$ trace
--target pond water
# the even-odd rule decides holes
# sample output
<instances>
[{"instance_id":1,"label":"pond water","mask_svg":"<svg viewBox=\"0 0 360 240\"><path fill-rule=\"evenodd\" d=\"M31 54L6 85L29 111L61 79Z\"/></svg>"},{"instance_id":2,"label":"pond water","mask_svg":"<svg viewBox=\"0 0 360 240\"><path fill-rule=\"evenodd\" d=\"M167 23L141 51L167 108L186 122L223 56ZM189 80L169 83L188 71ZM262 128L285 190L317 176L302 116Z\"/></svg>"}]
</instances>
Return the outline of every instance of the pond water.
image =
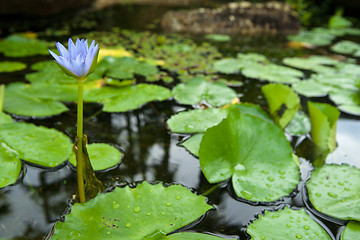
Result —
<instances>
[{"instance_id":1,"label":"pond water","mask_svg":"<svg viewBox=\"0 0 360 240\"><path fill-rule=\"evenodd\" d=\"M212 233L230 237L235 235L241 239L251 239L245 232L245 227L265 210L277 210L287 206L298 208L309 207L304 185L313 167L304 159L300 159L302 180L294 193L280 200L266 204L259 204L238 198L229 184L223 183L218 186L207 181L200 168L199 160L178 144L183 139L182 135L170 133L165 121L177 112L191 108L170 99L162 102L151 102L136 110L124 113L97 113L101 108L100 104L84 104L85 114L84 130L90 143L97 142L108 143L121 149L125 154L120 164L110 170L96 173L98 177L108 187L125 185L143 181L173 184L182 184L200 194L206 193L209 203L217 206L215 210L211 210L199 221L186 228L196 231ZM75 170L65 164L50 170L24 163L22 176L18 183L0 190L0 239L41 239L49 233L54 223L59 220L67 209L77 186ZM227 43L213 43L223 55L233 57L239 52L257 52L265 55L275 63L281 63L281 59L288 56L304 56L311 53L325 55L330 52L326 47L309 50L287 48L286 36L237 36ZM145 30L146 23L153 23L168 8L157 8L157 12L142 6L129 6L125 8L117 7L95 13L100 20L96 26L96 30L109 31L114 27ZM342 113L337 124L337 149L328 156L327 163L346 163L360 168L358 157L360 153L360 144L358 140L360 133L360 122L358 117ZM17 120L57 129L65 133L72 139L76 134L76 104L68 103L69 111L53 117L44 119L28 118ZM241 101L256 103L266 108L266 102L259 88L266 83L248 79L239 75L229 76L224 75L225 78L237 78L243 81L243 86L233 88L238 92ZM328 231L333 240L344 225L344 221L331 219L307 208L307 212L318 214L314 218ZM29 69L16 73L0 74L0 84L24 80L24 75ZM49 60L48 56L16 59L30 64L42 60ZM202 36L187 36L199 44L205 40ZM326 98L317 98L316 101L331 102ZM294 137L292 143L300 141L303 137ZM305 103L307 97L302 97L301 102ZM4 56L0 56L0 60L8 60Z\"/></svg>"}]
</instances>

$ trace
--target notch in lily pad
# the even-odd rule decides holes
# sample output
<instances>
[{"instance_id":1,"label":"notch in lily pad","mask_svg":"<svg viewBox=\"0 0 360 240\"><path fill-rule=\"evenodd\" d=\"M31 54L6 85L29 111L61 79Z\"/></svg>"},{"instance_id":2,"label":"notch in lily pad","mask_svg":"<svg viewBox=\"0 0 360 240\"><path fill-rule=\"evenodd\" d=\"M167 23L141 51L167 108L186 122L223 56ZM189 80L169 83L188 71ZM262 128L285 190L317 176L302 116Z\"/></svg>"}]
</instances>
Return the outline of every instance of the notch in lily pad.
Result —
<instances>
[{"instance_id":1,"label":"notch in lily pad","mask_svg":"<svg viewBox=\"0 0 360 240\"><path fill-rule=\"evenodd\" d=\"M252 115L242 114L240 109L236 106L230 107L228 116L217 125L206 130L202 138L200 145L199 154L200 166L207 180L211 183L216 183L232 178L232 185L237 196L252 201L268 202L277 200L290 194L296 187L299 182L300 177L297 159L292 153L292 149L281 128L273 122Z\"/></svg>"},{"instance_id":2,"label":"notch in lily pad","mask_svg":"<svg viewBox=\"0 0 360 240\"><path fill-rule=\"evenodd\" d=\"M275 122L283 129L289 124L300 107L300 100L298 96L290 87L280 84L269 84L262 87L261 89L268 103L270 114Z\"/></svg>"}]
</instances>

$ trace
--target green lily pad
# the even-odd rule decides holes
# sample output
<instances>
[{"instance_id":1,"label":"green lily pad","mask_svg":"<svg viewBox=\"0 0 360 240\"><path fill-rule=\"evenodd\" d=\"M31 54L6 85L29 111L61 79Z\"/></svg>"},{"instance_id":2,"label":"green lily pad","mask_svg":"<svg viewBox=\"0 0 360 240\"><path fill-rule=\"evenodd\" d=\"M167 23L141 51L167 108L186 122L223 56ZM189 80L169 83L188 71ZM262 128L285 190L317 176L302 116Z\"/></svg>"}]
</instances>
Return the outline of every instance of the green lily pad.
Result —
<instances>
[{"instance_id":1,"label":"green lily pad","mask_svg":"<svg viewBox=\"0 0 360 240\"><path fill-rule=\"evenodd\" d=\"M199 152L200 166L207 180L211 183L215 183L220 182L232 177L232 181L235 192L239 197L253 201L274 201L284 196L289 195L299 182L300 176L296 158L293 158L292 149L281 128L274 123L251 115L242 114L239 108L231 108L227 117L219 124L206 130L201 142Z\"/></svg>"},{"instance_id":2,"label":"green lily pad","mask_svg":"<svg viewBox=\"0 0 360 240\"><path fill-rule=\"evenodd\" d=\"M297 111L294 116L290 123L289 123L285 129L286 132L292 135L305 135L309 133L311 129L311 124L310 120L307 116L307 115L302 112L298 111Z\"/></svg>"},{"instance_id":3,"label":"green lily pad","mask_svg":"<svg viewBox=\"0 0 360 240\"><path fill-rule=\"evenodd\" d=\"M337 53L346 54L352 55L352 56L356 57L360 57L360 44L351 41L347 41L345 40L337 43L331 47L331 50Z\"/></svg>"},{"instance_id":4,"label":"green lily pad","mask_svg":"<svg viewBox=\"0 0 360 240\"><path fill-rule=\"evenodd\" d=\"M168 235L163 239L166 240L222 240L220 239L224 240L225 238L215 236L213 235L199 233L191 232L180 232L182 233L177 233L169 235ZM234 240L238 238L230 238ZM230 239L228 238L226 238L226 239Z\"/></svg>"},{"instance_id":5,"label":"green lily pad","mask_svg":"<svg viewBox=\"0 0 360 240\"><path fill-rule=\"evenodd\" d=\"M354 167L351 167L347 165L327 165L327 164L322 167L315 170L312 174L310 179L306 184L310 201L316 210L333 217L345 220L360 220L360 202L359 198L360 188L360 170Z\"/></svg>"},{"instance_id":6,"label":"green lily pad","mask_svg":"<svg viewBox=\"0 0 360 240\"><path fill-rule=\"evenodd\" d=\"M23 83L12 83L14 84L9 84L6 88L5 100L4 105L4 111L14 114L23 116L38 117L43 117L55 115L59 114L68 110L66 106L60 102L53 100L54 99L40 98L35 95L27 94L26 91L27 86Z\"/></svg>"},{"instance_id":7,"label":"green lily pad","mask_svg":"<svg viewBox=\"0 0 360 240\"><path fill-rule=\"evenodd\" d=\"M214 63L214 69L218 72L226 74L231 74L238 73L243 67L243 62L238 59L230 58L226 58L228 59L223 59L219 60Z\"/></svg>"},{"instance_id":8,"label":"green lily pad","mask_svg":"<svg viewBox=\"0 0 360 240\"><path fill-rule=\"evenodd\" d=\"M314 55L307 58L293 57L285 58L283 59L283 63L289 66L301 69L324 73L330 73L334 71L334 68L330 66L334 66L339 63L339 61L323 56Z\"/></svg>"},{"instance_id":9,"label":"green lily pad","mask_svg":"<svg viewBox=\"0 0 360 240\"><path fill-rule=\"evenodd\" d=\"M358 87L355 85L358 84L358 78L353 73L353 75L341 73L337 72L339 73L333 73L329 74L323 73L315 74L311 75L311 79L312 79L322 84L326 87L326 85L330 86L335 90L339 88L341 89L352 90L358 90Z\"/></svg>"},{"instance_id":10,"label":"green lily pad","mask_svg":"<svg viewBox=\"0 0 360 240\"><path fill-rule=\"evenodd\" d=\"M156 66L144 62L140 62L135 59L136 58L127 57L124 57L120 58L109 58L105 59L110 63L107 71L105 74L109 77L120 79L130 79L134 78L134 74L138 74L147 77L145 76L150 76L158 73L159 71Z\"/></svg>"},{"instance_id":11,"label":"green lily pad","mask_svg":"<svg viewBox=\"0 0 360 240\"><path fill-rule=\"evenodd\" d=\"M221 34L208 34L204 36L206 37L204 38L218 42L227 42L231 40L231 37L229 35Z\"/></svg>"},{"instance_id":12,"label":"green lily pad","mask_svg":"<svg viewBox=\"0 0 360 240\"><path fill-rule=\"evenodd\" d=\"M0 52L3 52L6 57L24 57L38 55L47 55L49 54L48 49L48 44L46 41L34 39L29 39L21 36L13 35L12 35L0 41Z\"/></svg>"},{"instance_id":13,"label":"green lily pad","mask_svg":"<svg viewBox=\"0 0 360 240\"><path fill-rule=\"evenodd\" d=\"M231 103L233 99L237 97L237 95L235 91L228 87L224 84L220 82L209 82L202 78L194 78L188 82L179 84L174 88L173 87L172 93L174 97L179 103L193 105L201 103L204 100L211 105L215 107L225 105Z\"/></svg>"},{"instance_id":14,"label":"green lily pad","mask_svg":"<svg viewBox=\"0 0 360 240\"><path fill-rule=\"evenodd\" d=\"M329 19L329 23L328 24L329 28L339 29L343 28L350 27L352 26L352 22L348 20L342 16L342 11L341 9L341 14L336 14Z\"/></svg>"},{"instance_id":15,"label":"green lily pad","mask_svg":"<svg viewBox=\"0 0 360 240\"><path fill-rule=\"evenodd\" d=\"M122 155L120 151L114 147L110 145L102 143L93 143L87 145L87 149L92 167L96 171L103 170L116 166L121 160ZM72 165L76 166L76 162L75 155L74 156L73 152L69 158L69 161Z\"/></svg>"},{"instance_id":16,"label":"green lily pad","mask_svg":"<svg viewBox=\"0 0 360 240\"><path fill-rule=\"evenodd\" d=\"M173 185L165 188L160 184L152 185L144 181L135 188L116 188L112 193L100 194L95 198L83 204L76 204L72 206L71 213L67 215L64 222L58 222L55 226L54 234L51 239L113 239L135 240L142 239L168 239L164 235L169 233L194 221L213 207L206 203L205 198L194 194L188 189L180 185ZM176 239L174 234L172 239Z\"/></svg>"},{"instance_id":17,"label":"green lily pad","mask_svg":"<svg viewBox=\"0 0 360 240\"><path fill-rule=\"evenodd\" d=\"M120 87L107 86L100 88L92 89L88 91L84 92L84 101L93 102L98 102L104 105L103 111L108 112L124 112L136 109L145 104L152 101L161 101L165 100L171 96L171 92L167 88L160 86L152 84L139 84L130 86Z\"/></svg>"},{"instance_id":18,"label":"green lily pad","mask_svg":"<svg viewBox=\"0 0 360 240\"><path fill-rule=\"evenodd\" d=\"M300 71L292 68L287 67L274 64L270 64L262 65L264 64L253 63L252 65L243 69L242 72L243 75L249 78L253 78L261 80L264 80L272 82L285 83L294 83L299 81L300 79L299 78L303 77L303 72Z\"/></svg>"},{"instance_id":19,"label":"green lily pad","mask_svg":"<svg viewBox=\"0 0 360 240\"><path fill-rule=\"evenodd\" d=\"M360 98L359 91L347 90L343 90L337 89L339 90L330 92L329 98L335 103L341 105L339 104L354 105L360 105Z\"/></svg>"},{"instance_id":20,"label":"green lily pad","mask_svg":"<svg viewBox=\"0 0 360 240\"><path fill-rule=\"evenodd\" d=\"M315 46L325 46L331 44L331 43L336 37L336 36L329 33L312 31L301 31L299 34L295 35L289 35L288 38L290 41L301 42Z\"/></svg>"},{"instance_id":21,"label":"green lily pad","mask_svg":"<svg viewBox=\"0 0 360 240\"><path fill-rule=\"evenodd\" d=\"M308 101L308 107L311 124L311 136L313 141L320 149L324 151L328 151L332 152L336 147L336 124L338 119L340 115L340 111L336 108L328 104L322 103L317 103Z\"/></svg>"},{"instance_id":22,"label":"green lily pad","mask_svg":"<svg viewBox=\"0 0 360 240\"><path fill-rule=\"evenodd\" d=\"M340 111L350 114L358 116L360 116L360 106L358 105L348 105L342 104L344 105L339 105L338 108Z\"/></svg>"},{"instance_id":23,"label":"green lily pad","mask_svg":"<svg viewBox=\"0 0 360 240\"><path fill-rule=\"evenodd\" d=\"M10 72L19 71L25 69L27 65L21 62L9 61L2 61L4 62L0 62L0 73L5 72Z\"/></svg>"},{"instance_id":24,"label":"green lily pad","mask_svg":"<svg viewBox=\"0 0 360 240\"><path fill-rule=\"evenodd\" d=\"M307 97L317 97L326 96L329 92L329 91L333 89L332 87L328 86L329 87L324 86L324 84L317 82L313 80L305 80L292 84L292 88L298 93Z\"/></svg>"},{"instance_id":25,"label":"green lily pad","mask_svg":"<svg viewBox=\"0 0 360 240\"><path fill-rule=\"evenodd\" d=\"M169 128L172 132L183 133L198 133L205 132L208 128L217 124L224 118L226 117L228 113L226 109L209 108L207 109L198 109L180 112L172 116L167 120L167 124Z\"/></svg>"},{"instance_id":26,"label":"green lily pad","mask_svg":"<svg viewBox=\"0 0 360 240\"><path fill-rule=\"evenodd\" d=\"M66 161L72 150L72 145L69 138L62 133L56 130L24 123L12 123L10 124L4 124L0 125L0 135L1 137L0 142L5 143L12 149L18 152L20 158L26 161L46 167L54 167L59 165Z\"/></svg>"},{"instance_id":27,"label":"green lily pad","mask_svg":"<svg viewBox=\"0 0 360 240\"><path fill-rule=\"evenodd\" d=\"M341 235L341 240L353 240L358 238L360 234L360 222L356 221L349 221L349 222L346 226Z\"/></svg>"},{"instance_id":28,"label":"green lily pad","mask_svg":"<svg viewBox=\"0 0 360 240\"><path fill-rule=\"evenodd\" d=\"M0 112L0 125L3 124L13 123L12 122L12 117L9 115L2 112Z\"/></svg>"},{"instance_id":29,"label":"green lily pad","mask_svg":"<svg viewBox=\"0 0 360 240\"><path fill-rule=\"evenodd\" d=\"M247 233L250 234L251 238L254 239L279 240L279 239L294 240L302 239L307 240L313 239L314 240L322 240L331 239L325 230L315 221L308 215L304 209L294 210L286 207L282 210L279 210L275 212L265 210L264 215L259 215L257 220L250 224L247 229Z\"/></svg>"},{"instance_id":30,"label":"green lily pad","mask_svg":"<svg viewBox=\"0 0 360 240\"><path fill-rule=\"evenodd\" d=\"M198 152L200 147L200 145L203 135L202 133L197 133L199 134L196 134L187 139L183 142L180 145L184 147L191 153L196 156L198 156Z\"/></svg>"},{"instance_id":31,"label":"green lily pad","mask_svg":"<svg viewBox=\"0 0 360 240\"><path fill-rule=\"evenodd\" d=\"M311 30L314 32L320 32L329 34L337 36L352 35L360 36L360 29L356 28L349 28L351 27L343 28L326 28L318 27Z\"/></svg>"},{"instance_id":32,"label":"green lily pad","mask_svg":"<svg viewBox=\"0 0 360 240\"><path fill-rule=\"evenodd\" d=\"M265 63L269 63L269 61L266 56L262 55L263 54L249 52L249 53L244 54L242 53L238 53L236 57L244 62L250 62Z\"/></svg>"},{"instance_id":33,"label":"green lily pad","mask_svg":"<svg viewBox=\"0 0 360 240\"><path fill-rule=\"evenodd\" d=\"M2 142L0 138L0 162L1 166L0 171L0 188L13 184L17 181L18 178L21 170L21 162L18 155L16 151L15 151L9 147L3 142Z\"/></svg>"},{"instance_id":34,"label":"green lily pad","mask_svg":"<svg viewBox=\"0 0 360 240\"><path fill-rule=\"evenodd\" d=\"M285 128L289 123L292 119L300 107L300 100L298 96L290 87L280 84L269 84L262 87L261 89L264 94L269 106L271 116L274 120L281 128Z\"/></svg>"}]
</instances>

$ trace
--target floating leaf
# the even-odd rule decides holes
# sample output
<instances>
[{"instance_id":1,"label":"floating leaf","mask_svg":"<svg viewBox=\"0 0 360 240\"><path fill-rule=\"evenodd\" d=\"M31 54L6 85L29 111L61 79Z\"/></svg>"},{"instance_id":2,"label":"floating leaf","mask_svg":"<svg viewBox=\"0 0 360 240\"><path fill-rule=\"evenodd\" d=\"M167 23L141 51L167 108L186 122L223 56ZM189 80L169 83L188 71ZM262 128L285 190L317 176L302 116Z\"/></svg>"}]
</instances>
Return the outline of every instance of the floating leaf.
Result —
<instances>
[{"instance_id":1,"label":"floating leaf","mask_svg":"<svg viewBox=\"0 0 360 240\"><path fill-rule=\"evenodd\" d=\"M26 161L46 167L54 167L63 163L70 156L72 145L69 138L62 133L55 130L31 124L21 123L12 123L10 124L4 124L0 125L0 135L1 137L0 142L5 143L12 149L18 152L20 158Z\"/></svg>"},{"instance_id":2,"label":"floating leaf","mask_svg":"<svg viewBox=\"0 0 360 240\"><path fill-rule=\"evenodd\" d=\"M250 53L252 52L244 54L242 53L238 53L236 57L244 62L250 62L265 63L269 63L269 60L264 55L257 53Z\"/></svg>"},{"instance_id":3,"label":"floating leaf","mask_svg":"<svg viewBox=\"0 0 360 240\"><path fill-rule=\"evenodd\" d=\"M9 115L2 112L0 112L0 125L3 124L13 123L12 122L12 117Z\"/></svg>"},{"instance_id":4,"label":"floating leaf","mask_svg":"<svg viewBox=\"0 0 360 240\"><path fill-rule=\"evenodd\" d=\"M203 135L202 133L198 133L200 134L196 134L187 139L183 142L180 145L184 147L191 153L196 156L198 156L198 152L200 147L200 145Z\"/></svg>"},{"instance_id":5,"label":"floating leaf","mask_svg":"<svg viewBox=\"0 0 360 240\"><path fill-rule=\"evenodd\" d=\"M285 129L286 132L293 135L304 135L309 133L311 129L311 125L310 120L307 116L307 115L302 112L298 111L297 111L290 123L289 123Z\"/></svg>"},{"instance_id":6,"label":"floating leaf","mask_svg":"<svg viewBox=\"0 0 360 240\"><path fill-rule=\"evenodd\" d=\"M172 93L175 99L179 102L183 104L188 104L193 105L201 103L204 100L213 106L222 106L231 103L233 99L237 97L237 95L235 91L228 87L224 84L220 82L209 82L202 78L195 78L186 83L178 84L174 89L173 87Z\"/></svg>"},{"instance_id":7,"label":"floating leaf","mask_svg":"<svg viewBox=\"0 0 360 240\"><path fill-rule=\"evenodd\" d=\"M313 80L302 80L304 81L297 82L293 84L292 83L292 88L298 93L307 97L317 97L326 96L330 90L334 89L333 88L329 86L328 87L324 86L324 84L317 82Z\"/></svg>"},{"instance_id":8,"label":"floating leaf","mask_svg":"<svg viewBox=\"0 0 360 240\"><path fill-rule=\"evenodd\" d=\"M13 184L16 182L19 176L21 169L21 162L17 153L17 152L12 149L5 144L0 137L0 166L1 164L0 173L0 188Z\"/></svg>"},{"instance_id":9,"label":"floating leaf","mask_svg":"<svg viewBox=\"0 0 360 240\"><path fill-rule=\"evenodd\" d=\"M11 72L18 71L22 70L26 68L26 64L22 63L23 62L7 61L4 61L0 62L0 73L5 72Z\"/></svg>"},{"instance_id":10,"label":"floating leaf","mask_svg":"<svg viewBox=\"0 0 360 240\"><path fill-rule=\"evenodd\" d=\"M331 43L336 37L336 36L329 33L312 31L302 31L296 35L289 35L288 38L289 40L297 42L301 42L309 44L315 46L325 46L331 44Z\"/></svg>"},{"instance_id":11,"label":"floating leaf","mask_svg":"<svg viewBox=\"0 0 360 240\"><path fill-rule=\"evenodd\" d=\"M218 42L227 42L231 40L231 37L229 35L221 34L208 34L204 36L206 37L204 38Z\"/></svg>"},{"instance_id":12,"label":"floating leaf","mask_svg":"<svg viewBox=\"0 0 360 240\"><path fill-rule=\"evenodd\" d=\"M220 182L232 177L232 181L235 192L239 197L254 201L274 201L284 196L289 195L299 182L300 176L298 166L292 155L292 149L283 132L275 123L261 119L251 115L242 114L238 108L231 108L228 117L223 120L220 124L206 130L201 142L199 152L200 166L207 180L211 183Z\"/></svg>"},{"instance_id":13,"label":"floating leaf","mask_svg":"<svg viewBox=\"0 0 360 240\"><path fill-rule=\"evenodd\" d=\"M72 208L71 213L67 215L64 222L60 222L55 225L55 232L51 239L111 239L109 238L133 240L143 239L157 239L156 236L166 237L165 235L196 220L208 210L212 208L210 205L206 204L204 197L193 194L189 189L179 185L173 185L165 188L160 184L152 185L144 181L135 188L116 188L112 193L100 194L95 198L83 204L75 204Z\"/></svg>"},{"instance_id":14,"label":"floating leaf","mask_svg":"<svg viewBox=\"0 0 360 240\"><path fill-rule=\"evenodd\" d=\"M122 57L124 58L107 58L107 61L111 64L106 73L106 76L119 79L129 79L134 78L134 74L138 74L144 76L148 76L153 75L158 73L159 71L156 66L154 66L144 62L139 62L134 58L126 57Z\"/></svg>"},{"instance_id":15,"label":"floating leaf","mask_svg":"<svg viewBox=\"0 0 360 240\"><path fill-rule=\"evenodd\" d=\"M166 240L222 240L220 239L224 240L225 238L217 237L217 236L205 234L192 232L180 232L182 233L177 233L169 235L168 235L163 239ZM231 238L231 239L235 240L235 238ZM230 239L228 238L226 238L226 239Z\"/></svg>"},{"instance_id":16,"label":"floating leaf","mask_svg":"<svg viewBox=\"0 0 360 240\"><path fill-rule=\"evenodd\" d=\"M161 101L166 99L171 96L171 92L167 88L156 85L150 84L139 84L135 85L121 87L111 87L106 86L101 88L93 89L89 90L84 93L84 99L85 101L102 103L104 106L103 111L108 112L124 112L136 109L145 104L151 101Z\"/></svg>"},{"instance_id":17,"label":"floating leaf","mask_svg":"<svg viewBox=\"0 0 360 240\"><path fill-rule=\"evenodd\" d=\"M227 59L222 59L214 63L214 69L218 72L226 74L232 74L237 73L243 68L243 64L239 59L229 58Z\"/></svg>"},{"instance_id":18,"label":"floating leaf","mask_svg":"<svg viewBox=\"0 0 360 240\"><path fill-rule=\"evenodd\" d=\"M352 240L357 239L360 234L360 222L356 221L349 221L349 222L346 226L346 227L343 231L341 235L341 240Z\"/></svg>"},{"instance_id":19,"label":"floating leaf","mask_svg":"<svg viewBox=\"0 0 360 240\"><path fill-rule=\"evenodd\" d=\"M287 83L293 83L298 82L300 77L303 77L303 72L287 67L274 64L266 64L266 65L254 63L250 66L252 67L247 67L242 70L242 74L247 77L249 78L253 78L261 80L264 80L272 82Z\"/></svg>"},{"instance_id":20,"label":"floating leaf","mask_svg":"<svg viewBox=\"0 0 360 240\"><path fill-rule=\"evenodd\" d=\"M322 56L314 55L307 58L293 57L285 58L283 59L283 63L289 66L301 69L310 70L317 72L328 73L334 72L334 68L329 66L333 66L339 63L339 61L333 59L328 57Z\"/></svg>"},{"instance_id":21,"label":"floating leaf","mask_svg":"<svg viewBox=\"0 0 360 240\"><path fill-rule=\"evenodd\" d=\"M346 54L352 55L352 56L356 57L360 57L360 44L351 41L347 41L345 40L337 43L331 47L331 50L337 53Z\"/></svg>"},{"instance_id":22,"label":"floating leaf","mask_svg":"<svg viewBox=\"0 0 360 240\"><path fill-rule=\"evenodd\" d=\"M328 24L329 28L341 29L342 28L350 27L352 26L352 22L341 16L342 12L342 10L340 15L337 15L337 14L333 16L329 19L329 23Z\"/></svg>"},{"instance_id":23,"label":"floating leaf","mask_svg":"<svg viewBox=\"0 0 360 240\"><path fill-rule=\"evenodd\" d=\"M304 209L294 210L287 207L286 206L283 210L279 210L275 212L265 210L264 215L259 215L257 220L250 224L247 229L247 233L251 236L252 239L268 239L272 240L279 239L293 240L304 239L308 240L312 239L317 240L330 240L331 238L323 228L306 213Z\"/></svg>"},{"instance_id":24,"label":"floating leaf","mask_svg":"<svg viewBox=\"0 0 360 240\"><path fill-rule=\"evenodd\" d=\"M318 27L311 30L314 32L320 32L329 34L337 36L352 35L360 36L360 29L354 28L324 28Z\"/></svg>"},{"instance_id":25,"label":"floating leaf","mask_svg":"<svg viewBox=\"0 0 360 240\"><path fill-rule=\"evenodd\" d=\"M351 167L347 165L326 165L313 171L310 179L306 184L308 191L309 199L315 209L330 216L346 220L360 220L360 202L359 198L360 180L360 170L354 167Z\"/></svg>"},{"instance_id":26,"label":"floating leaf","mask_svg":"<svg viewBox=\"0 0 360 240\"><path fill-rule=\"evenodd\" d=\"M311 124L311 136L314 143L323 151L328 151L332 152L336 147L336 124L338 119L340 115L340 111L339 111L334 107L328 104L322 103L317 103L308 101L308 108Z\"/></svg>"},{"instance_id":27,"label":"floating leaf","mask_svg":"<svg viewBox=\"0 0 360 240\"><path fill-rule=\"evenodd\" d=\"M120 163L121 157L121 153L119 150L112 146L107 144L101 143L93 143L87 145L87 149L92 167L95 171L104 170L115 166ZM69 161L72 165L76 166L76 162L75 155L71 154Z\"/></svg>"},{"instance_id":28,"label":"floating leaf","mask_svg":"<svg viewBox=\"0 0 360 240\"><path fill-rule=\"evenodd\" d=\"M42 99L35 95L27 94L26 91L27 86L23 83L14 83L8 85L6 89L5 99L4 106L4 111L14 114L23 116L38 117L42 117L55 115L59 114L68 110L66 106L60 102L45 98Z\"/></svg>"},{"instance_id":29,"label":"floating leaf","mask_svg":"<svg viewBox=\"0 0 360 240\"><path fill-rule=\"evenodd\" d=\"M198 109L180 112L172 116L167 120L167 124L169 128L172 132L183 133L198 133L205 132L208 128L217 124L224 118L227 116L227 110L225 109L207 108L209 109Z\"/></svg>"},{"instance_id":30,"label":"floating leaf","mask_svg":"<svg viewBox=\"0 0 360 240\"><path fill-rule=\"evenodd\" d=\"M348 105L342 104L344 105L339 105L338 108L340 111L350 114L358 116L360 116L360 106L358 105Z\"/></svg>"},{"instance_id":31,"label":"floating leaf","mask_svg":"<svg viewBox=\"0 0 360 240\"><path fill-rule=\"evenodd\" d=\"M280 84L269 84L262 87L261 89L264 94L269 106L271 115L274 120L280 127L285 128L292 119L300 107L300 100L298 96L290 87Z\"/></svg>"},{"instance_id":32,"label":"floating leaf","mask_svg":"<svg viewBox=\"0 0 360 240\"><path fill-rule=\"evenodd\" d=\"M48 43L44 41L35 39L29 39L21 36L13 35L12 35L0 41L0 52L3 52L6 57L22 57L38 55L47 55L49 54L48 49Z\"/></svg>"},{"instance_id":33,"label":"floating leaf","mask_svg":"<svg viewBox=\"0 0 360 240\"><path fill-rule=\"evenodd\" d=\"M99 52L98 61L100 61L105 57L109 57L109 56L118 58L123 57L132 57L132 55L130 52L123 48L107 48L101 47Z\"/></svg>"}]
</instances>

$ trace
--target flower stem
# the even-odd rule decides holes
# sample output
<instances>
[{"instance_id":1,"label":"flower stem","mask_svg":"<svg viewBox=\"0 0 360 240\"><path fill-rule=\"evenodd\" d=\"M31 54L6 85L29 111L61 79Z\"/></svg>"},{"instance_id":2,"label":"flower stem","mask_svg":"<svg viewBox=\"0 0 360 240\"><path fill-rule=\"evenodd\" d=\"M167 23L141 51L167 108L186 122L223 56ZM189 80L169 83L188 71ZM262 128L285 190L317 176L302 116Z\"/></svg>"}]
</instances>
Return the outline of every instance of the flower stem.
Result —
<instances>
[{"instance_id":1,"label":"flower stem","mask_svg":"<svg viewBox=\"0 0 360 240\"><path fill-rule=\"evenodd\" d=\"M2 84L0 86L0 112L4 111L3 110L4 101L5 95L5 86L6 85Z\"/></svg>"},{"instance_id":2,"label":"flower stem","mask_svg":"<svg viewBox=\"0 0 360 240\"><path fill-rule=\"evenodd\" d=\"M78 183L79 201L80 203L84 203L86 200L85 196L84 179L84 166L83 145L83 90L84 82L86 81L78 81L78 91L77 112L77 139L78 137L77 146L78 150L77 155L78 153L77 160L77 179Z\"/></svg>"}]
</instances>

